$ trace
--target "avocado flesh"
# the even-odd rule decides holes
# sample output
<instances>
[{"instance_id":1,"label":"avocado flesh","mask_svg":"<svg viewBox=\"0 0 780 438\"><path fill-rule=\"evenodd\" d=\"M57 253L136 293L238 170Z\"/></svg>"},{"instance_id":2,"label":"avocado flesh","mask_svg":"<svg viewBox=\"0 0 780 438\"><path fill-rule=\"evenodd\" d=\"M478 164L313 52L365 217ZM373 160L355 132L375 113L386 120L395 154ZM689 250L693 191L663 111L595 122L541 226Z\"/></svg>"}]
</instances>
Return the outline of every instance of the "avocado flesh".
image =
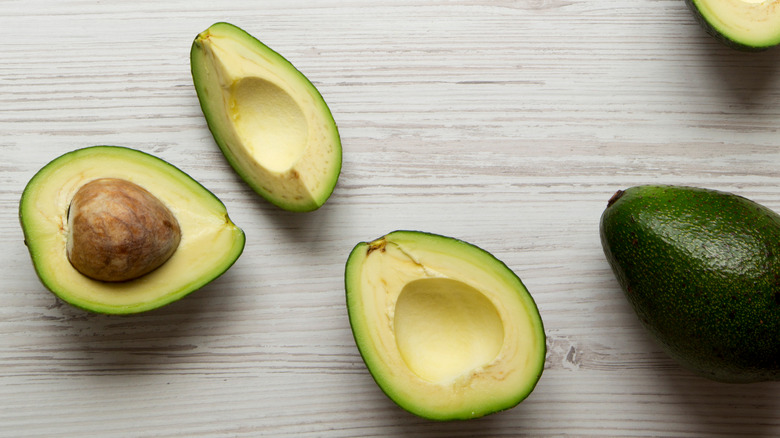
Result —
<instances>
[{"instance_id":1,"label":"avocado flesh","mask_svg":"<svg viewBox=\"0 0 780 438\"><path fill-rule=\"evenodd\" d=\"M415 231L396 231L374 241L358 243L350 254L346 267L345 280L349 319L358 349L371 375L386 395L402 408L421 417L436 420L471 419L510 408L518 404L532 392L543 371L546 349L544 328L537 307L520 280L508 267L484 250L457 239Z\"/></svg>"},{"instance_id":2,"label":"avocado flesh","mask_svg":"<svg viewBox=\"0 0 780 438\"><path fill-rule=\"evenodd\" d=\"M336 124L327 105L314 85L287 60L241 29L228 23L217 23L196 37L191 48L191 67L194 84L204 116L216 142L232 167L249 186L267 200L283 209L293 211L312 211L322 206L332 194L339 176L342 162L340 138Z\"/></svg>"},{"instance_id":3,"label":"avocado flesh","mask_svg":"<svg viewBox=\"0 0 780 438\"><path fill-rule=\"evenodd\" d=\"M722 43L732 48L747 51L761 51L780 44L780 0L686 0L687 5L703 28Z\"/></svg>"},{"instance_id":4,"label":"avocado flesh","mask_svg":"<svg viewBox=\"0 0 780 438\"><path fill-rule=\"evenodd\" d=\"M98 313L117 314L138 313L156 308L177 300L205 285L226 271L242 253L245 241L244 232L232 223L222 202L188 175L163 160L133 149L113 146L96 146L73 151L54 160L40 170L30 181L24 191L20 202L19 213L26 243L36 272L43 284L58 297L74 306ZM68 211L72 198L85 183L105 177L127 180L144 188L160 200L175 215L181 230L181 236L177 249L164 263L153 271L136 279L123 282L108 282L91 279L75 269L67 258L68 222Z\"/></svg>"},{"instance_id":5,"label":"avocado flesh","mask_svg":"<svg viewBox=\"0 0 780 438\"><path fill-rule=\"evenodd\" d=\"M780 242L780 217L769 209L737 195L707 189L673 186L637 186L618 193L613 197L601 218L600 231L604 253L626 296L643 324L669 355L688 368L712 380L737 383L780 379Z\"/></svg>"}]
</instances>

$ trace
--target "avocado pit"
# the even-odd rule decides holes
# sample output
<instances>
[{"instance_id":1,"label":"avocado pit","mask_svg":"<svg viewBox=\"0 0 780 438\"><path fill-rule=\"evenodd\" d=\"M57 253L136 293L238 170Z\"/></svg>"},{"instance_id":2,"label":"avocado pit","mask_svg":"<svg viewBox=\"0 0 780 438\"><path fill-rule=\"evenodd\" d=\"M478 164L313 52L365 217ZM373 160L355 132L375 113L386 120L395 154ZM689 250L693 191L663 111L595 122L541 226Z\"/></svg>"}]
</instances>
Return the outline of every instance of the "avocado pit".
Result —
<instances>
[{"instance_id":1,"label":"avocado pit","mask_svg":"<svg viewBox=\"0 0 780 438\"><path fill-rule=\"evenodd\" d=\"M72 199L68 212L67 256L72 266L82 274L93 279L108 282L121 282L135 279L151 272L165 263L177 249L181 238L180 226L172 212L156 197L145 189L127 180L112 178L101 178L89 182L81 187Z\"/></svg>"}]
</instances>

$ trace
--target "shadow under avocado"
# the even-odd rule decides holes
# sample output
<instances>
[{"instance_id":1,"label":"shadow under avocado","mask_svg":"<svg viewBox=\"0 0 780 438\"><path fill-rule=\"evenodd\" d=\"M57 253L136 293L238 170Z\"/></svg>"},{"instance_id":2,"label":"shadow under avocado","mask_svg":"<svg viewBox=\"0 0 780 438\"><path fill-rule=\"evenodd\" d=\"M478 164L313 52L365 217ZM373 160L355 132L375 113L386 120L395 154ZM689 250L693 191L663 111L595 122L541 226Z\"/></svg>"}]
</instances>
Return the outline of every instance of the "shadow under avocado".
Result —
<instances>
[{"instance_id":1,"label":"shadow under avocado","mask_svg":"<svg viewBox=\"0 0 780 438\"><path fill-rule=\"evenodd\" d=\"M512 431L512 436L529 436L518 429L518 417L529 416L522 413L523 403L507 410L490 414L479 418L464 420L439 421L422 418L404 410L382 394L380 390L376 388L377 392L384 397L382 404L377 404L377 415L382 416L376 423L382 425L382 430L391 436L406 437L416 437L420 436L433 437L467 437L471 438L482 437L493 437L506 435L507 431ZM529 425L529 430L539 425L533 426Z\"/></svg>"},{"instance_id":2,"label":"shadow under avocado","mask_svg":"<svg viewBox=\"0 0 780 438\"><path fill-rule=\"evenodd\" d=\"M780 46L757 52L742 51L728 47L707 33L697 25L692 31L696 34L690 37L700 40L693 47L702 52L701 56L706 59L709 72L716 78L721 89L728 92L739 102L748 106L766 104L773 102L772 94L767 92L772 90L777 86L780 69Z\"/></svg>"},{"instance_id":3,"label":"shadow under avocado","mask_svg":"<svg viewBox=\"0 0 780 438\"><path fill-rule=\"evenodd\" d=\"M258 229L253 229L248 225L244 229L247 234L247 245L250 241L261 242L267 237L260 236L253 238L256 233L269 233L269 227L275 233L283 234L281 240L296 245L305 245L311 250L307 253L315 253L332 243L322 238L344 224L335 224L339 216L339 187L341 183L339 179L333 192L327 201L316 210L304 212L287 211L273 204L252 190L245 183L246 197L252 199L252 210L266 217L271 222Z\"/></svg>"},{"instance_id":4,"label":"shadow under avocado","mask_svg":"<svg viewBox=\"0 0 780 438\"><path fill-rule=\"evenodd\" d=\"M680 368L675 371L666 374L659 381L659 385L668 387L662 390L676 400L675 405L681 420L688 425L686 429L698 436L771 436L777 430L777 412L780 407L780 400L776 395L780 389L780 382L734 383L723 383L709 380L694 374L686 369Z\"/></svg>"},{"instance_id":5,"label":"shadow under avocado","mask_svg":"<svg viewBox=\"0 0 780 438\"><path fill-rule=\"evenodd\" d=\"M741 52L724 46L715 42L706 45L708 51L707 55L714 63L714 69L727 89L751 100L763 95L777 83L777 74L780 69L780 49L776 48L761 52Z\"/></svg>"},{"instance_id":6,"label":"shadow under avocado","mask_svg":"<svg viewBox=\"0 0 780 438\"><path fill-rule=\"evenodd\" d=\"M55 337L62 340L55 346L49 348L58 373L74 373L87 376L118 375L147 375L164 373L166 369L175 370L180 363L190 362L203 338L214 334L213 318L204 317L216 309L220 314L229 311L229 283L230 269L224 275L177 301L156 309L141 313L125 315L108 315L93 313L70 306L58 298L54 305L50 306L45 317L49 322L48 327ZM65 356L68 360L56 361L59 356Z\"/></svg>"}]
</instances>

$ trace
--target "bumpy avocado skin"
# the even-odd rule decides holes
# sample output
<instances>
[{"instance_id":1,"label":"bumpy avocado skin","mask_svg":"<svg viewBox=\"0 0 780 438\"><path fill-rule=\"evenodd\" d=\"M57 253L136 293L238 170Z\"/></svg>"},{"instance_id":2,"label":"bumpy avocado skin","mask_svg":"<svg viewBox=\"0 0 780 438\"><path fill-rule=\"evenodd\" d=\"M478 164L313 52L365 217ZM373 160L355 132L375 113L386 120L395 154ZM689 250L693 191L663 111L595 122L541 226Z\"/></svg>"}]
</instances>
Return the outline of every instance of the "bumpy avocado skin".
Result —
<instances>
[{"instance_id":1,"label":"bumpy avocado skin","mask_svg":"<svg viewBox=\"0 0 780 438\"><path fill-rule=\"evenodd\" d=\"M684 0L687 6L693 14L696 21L708 34L727 47L736 50L746 52L762 52L774 46L754 46L742 43L728 37L722 33L710 23L707 20L702 14L698 8L694 0Z\"/></svg>"},{"instance_id":2,"label":"bumpy avocado skin","mask_svg":"<svg viewBox=\"0 0 780 438\"><path fill-rule=\"evenodd\" d=\"M670 355L683 365L711 380L735 383L780 380L780 216L767 208L738 195L705 189L675 186L637 186L614 194L601 218L600 235L605 255L625 294L643 324Z\"/></svg>"}]
</instances>

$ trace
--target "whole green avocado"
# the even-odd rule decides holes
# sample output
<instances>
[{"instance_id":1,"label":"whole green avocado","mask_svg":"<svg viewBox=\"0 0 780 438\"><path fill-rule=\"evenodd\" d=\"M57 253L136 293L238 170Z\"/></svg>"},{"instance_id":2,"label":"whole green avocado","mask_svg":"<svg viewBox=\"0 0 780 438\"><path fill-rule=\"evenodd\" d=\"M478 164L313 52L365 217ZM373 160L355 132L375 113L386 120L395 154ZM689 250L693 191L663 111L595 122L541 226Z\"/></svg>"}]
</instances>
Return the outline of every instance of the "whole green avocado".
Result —
<instances>
[{"instance_id":1,"label":"whole green avocado","mask_svg":"<svg viewBox=\"0 0 780 438\"><path fill-rule=\"evenodd\" d=\"M626 296L643 324L669 355L688 368L712 380L734 383L780 380L780 216L769 209L743 197L731 193L692 187L643 185L616 192L609 202L600 220L600 236L605 255Z\"/></svg>"}]
</instances>

